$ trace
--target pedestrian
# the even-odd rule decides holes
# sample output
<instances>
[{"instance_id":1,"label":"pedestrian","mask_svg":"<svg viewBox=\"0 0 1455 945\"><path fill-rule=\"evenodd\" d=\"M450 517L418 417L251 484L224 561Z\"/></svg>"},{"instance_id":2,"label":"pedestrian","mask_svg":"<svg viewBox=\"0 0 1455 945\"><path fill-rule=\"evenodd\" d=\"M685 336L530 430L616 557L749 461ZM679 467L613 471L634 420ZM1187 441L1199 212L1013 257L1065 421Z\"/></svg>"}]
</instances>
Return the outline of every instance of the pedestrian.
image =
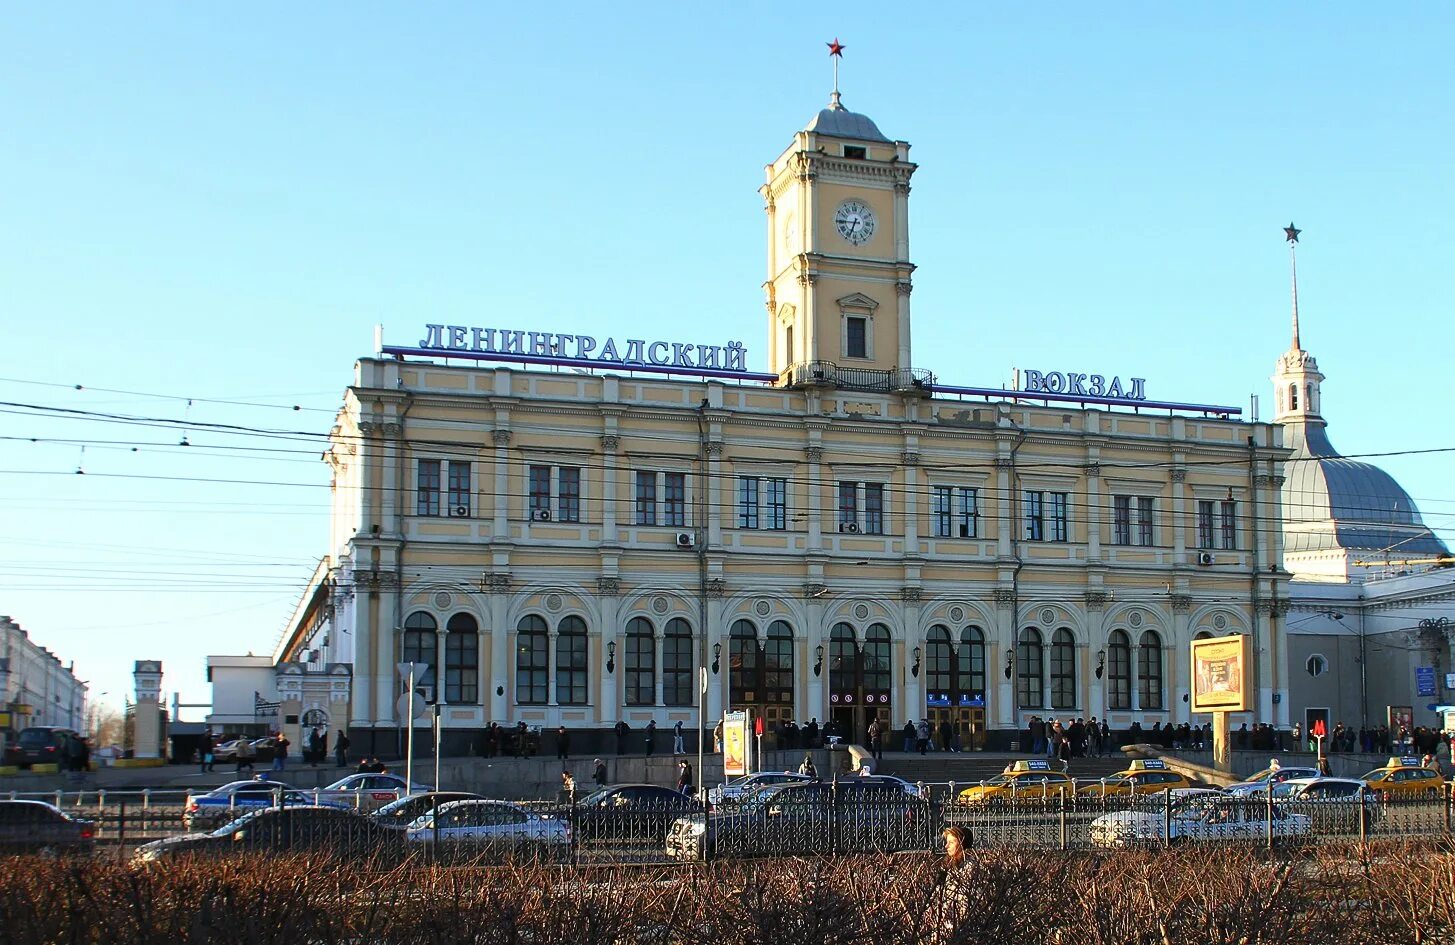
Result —
<instances>
[{"instance_id":1,"label":"pedestrian","mask_svg":"<svg viewBox=\"0 0 1455 945\"><path fill-rule=\"evenodd\" d=\"M500 737L501 733L497 722L492 721L486 731L484 743L484 757L491 758L495 757L499 752Z\"/></svg>"},{"instance_id":2,"label":"pedestrian","mask_svg":"<svg viewBox=\"0 0 1455 945\"><path fill-rule=\"evenodd\" d=\"M342 768L347 766L347 755L350 742L344 730L339 729L335 738L335 745L334 750L337 767Z\"/></svg>"},{"instance_id":3,"label":"pedestrian","mask_svg":"<svg viewBox=\"0 0 1455 945\"><path fill-rule=\"evenodd\" d=\"M914 750L917 736L916 727L912 720L907 720L903 729L903 751L908 754Z\"/></svg>"},{"instance_id":4,"label":"pedestrian","mask_svg":"<svg viewBox=\"0 0 1455 945\"><path fill-rule=\"evenodd\" d=\"M713 737L714 753L721 753L723 744L724 722L720 719L716 724L713 731Z\"/></svg>"},{"instance_id":5,"label":"pedestrian","mask_svg":"<svg viewBox=\"0 0 1455 945\"><path fill-rule=\"evenodd\" d=\"M645 754L649 757L653 755L656 729L656 723L654 719L648 722L645 731Z\"/></svg>"},{"instance_id":6,"label":"pedestrian","mask_svg":"<svg viewBox=\"0 0 1455 945\"><path fill-rule=\"evenodd\" d=\"M562 802L569 804L575 804L576 785L574 778L569 769L563 769L561 774L562 788Z\"/></svg>"},{"instance_id":7,"label":"pedestrian","mask_svg":"<svg viewBox=\"0 0 1455 945\"><path fill-rule=\"evenodd\" d=\"M1317 762L1317 769L1320 777L1327 777L1332 776L1330 761L1327 756L1319 755Z\"/></svg>"},{"instance_id":8,"label":"pedestrian","mask_svg":"<svg viewBox=\"0 0 1455 945\"><path fill-rule=\"evenodd\" d=\"M322 726L314 726L308 736L308 762L310 766L315 766L326 757L324 740L327 736L323 734Z\"/></svg>"},{"instance_id":9,"label":"pedestrian","mask_svg":"<svg viewBox=\"0 0 1455 945\"><path fill-rule=\"evenodd\" d=\"M693 775L691 766L686 759L679 762L679 770L676 788L678 792L684 795L690 795L692 792Z\"/></svg>"},{"instance_id":10,"label":"pedestrian","mask_svg":"<svg viewBox=\"0 0 1455 945\"><path fill-rule=\"evenodd\" d=\"M928 750L931 734L927 720L921 719L915 731L916 735L916 748L921 756L925 755Z\"/></svg>"},{"instance_id":11,"label":"pedestrian","mask_svg":"<svg viewBox=\"0 0 1455 945\"><path fill-rule=\"evenodd\" d=\"M677 720L674 725L673 744L673 754L685 754L685 747L683 725L682 720Z\"/></svg>"},{"instance_id":12,"label":"pedestrian","mask_svg":"<svg viewBox=\"0 0 1455 945\"><path fill-rule=\"evenodd\" d=\"M559 760L567 760L569 757L569 733L565 725L559 725L556 735L557 751L557 756Z\"/></svg>"},{"instance_id":13,"label":"pedestrian","mask_svg":"<svg viewBox=\"0 0 1455 945\"><path fill-rule=\"evenodd\" d=\"M618 756L626 754L626 741L629 727L624 720L619 720L616 724L614 728L616 739L616 753Z\"/></svg>"},{"instance_id":14,"label":"pedestrian","mask_svg":"<svg viewBox=\"0 0 1455 945\"><path fill-rule=\"evenodd\" d=\"M237 740L234 757L236 768L236 775L240 778L245 767L251 775L254 769L253 761L256 755L255 749L250 739L244 736Z\"/></svg>"},{"instance_id":15,"label":"pedestrian","mask_svg":"<svg viewBox=\"0 0 1455 945\"><path fill-rule=\"evenodd\" d=\"M870 744L871 756L877 761L882 760L882 729L880 721L876 718L870 724L867 731L868 739Z\"/></svg>"},{"instance_id":16,"label":"pedestrian","mask_svg":"<svg viewBox=\"0 0 1455 945\"><path fill-rule=\"evenodd\" d=\"M276 771L280 771L285 770L288 750L290 743L286 736L279 730L274 739L274 753L272 769Z\"/></svg>"},{"instance_id":17,"label":"pedestrian","mask_svg":"<svg viewBox=\"0 0 1455 945\"><path fill-rule=\"evenodd\" d=\"M803 759L798 769L798 773L816 779L818 775L812 759L809 753L805 752Z\"/></svg>"},{"instance_id":18,"label":"pedestrian","mask_svg":"<svg viewBox=\"0 0 1455 945\"><path fill-rule=\"evenodd\" d=\"M938 726L939 746L941 751L953 751L954 737L953 727L948 719L942 719Z\"/></svg>"},{"instance_id":19,"label":"pedestrian","mask_svg":"<svg viewBox=\"0 0 1455 945\"><path fill-rule=\"evenodd\" d=\"M1269 768L1270 772L1276 772L1282 769L1281 763L1277 757L1272 757L1269 761Z\"/></svg>"},{"instance_id":20,"label":"pedestrian","mask_svg":"<svg viewBox=\"0 0 1455 945\"><path fill-rule=\"evenodd\" d=\"M199 755L200 769L199 773L206 773L210 771L213 761L213 741L210 732L204 732L199 741Z\"/></svg>"},{"instance_id":21,"label":"pedestrian","mask_svg":"<svg viewBox=\"0 0 1455 945\"><path fill-rule=\"evenodd\" d=\"M604 787L607 783L607 766L603 759L597 757L593 763L593 777L595 784L599 787Z\"/></svg>"}]
</instances>

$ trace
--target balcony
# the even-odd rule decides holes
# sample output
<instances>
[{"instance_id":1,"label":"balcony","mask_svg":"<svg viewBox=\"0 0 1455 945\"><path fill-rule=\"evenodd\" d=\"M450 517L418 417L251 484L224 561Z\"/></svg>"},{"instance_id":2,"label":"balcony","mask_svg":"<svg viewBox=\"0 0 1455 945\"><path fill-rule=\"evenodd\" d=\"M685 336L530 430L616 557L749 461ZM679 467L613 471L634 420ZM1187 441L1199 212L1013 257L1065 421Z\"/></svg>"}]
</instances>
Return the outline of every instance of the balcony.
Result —
<instances>
[{"instance_id":1,"label":"balcony","mask_svg":"<svg viewBox=\"0 0 1455 945\"><path fill-rule=\"evenodd\" d=\"M926 370L908 368L886 370L840 366L830 361L811 361L794 364L780 374L780 386L799 388L808 387L828 387L846 390L913 395L929 397L936 380L935 375Z\"/></svg>"}]
</instances>

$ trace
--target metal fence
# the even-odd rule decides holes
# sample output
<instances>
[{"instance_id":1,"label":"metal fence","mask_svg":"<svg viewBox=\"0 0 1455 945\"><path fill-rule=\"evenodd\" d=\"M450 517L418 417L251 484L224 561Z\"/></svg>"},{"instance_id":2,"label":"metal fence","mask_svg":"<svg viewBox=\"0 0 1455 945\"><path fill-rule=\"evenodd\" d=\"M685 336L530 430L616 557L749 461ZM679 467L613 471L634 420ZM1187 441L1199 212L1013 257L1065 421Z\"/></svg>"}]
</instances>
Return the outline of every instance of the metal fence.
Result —
<instances>
[{"instance_id":1,"label":"metal fence","mask_svg":"<svg viewBox=\"0 0 1455 945\"><path fill-rule=\"evenodd\" d=\"M1095 790L1057 794L1016 793L969 800L961 795L967 784L919 784L917 795L894 789L864 789L851 779L751 797L737 803L706 807L689 798L615 803L481 801L406 829L356 811L300 805L289 799L308 792L277 792L273 806L251 812L236 808L223 815L231 822L210 833L188 831L184 816L187 792L62 792L8 797L43 801L65 814L64 823L33 805L0 804L0 847L12 852L49 851L157 859L184 854L322 851L378 859L418 858L441 863L491 863L523 858L564 863L663 863L774 856L941 850L945 827L962 827L973 846L1085 850L1206 843L1235 843L1267 847L1451 837L1455 816L1450 787L1435 796L1393 797L1366 792L1351 797L1300 801L1266 792L1240 796L1205 789L1130 796Z\"/></svg>"}]
</instances>

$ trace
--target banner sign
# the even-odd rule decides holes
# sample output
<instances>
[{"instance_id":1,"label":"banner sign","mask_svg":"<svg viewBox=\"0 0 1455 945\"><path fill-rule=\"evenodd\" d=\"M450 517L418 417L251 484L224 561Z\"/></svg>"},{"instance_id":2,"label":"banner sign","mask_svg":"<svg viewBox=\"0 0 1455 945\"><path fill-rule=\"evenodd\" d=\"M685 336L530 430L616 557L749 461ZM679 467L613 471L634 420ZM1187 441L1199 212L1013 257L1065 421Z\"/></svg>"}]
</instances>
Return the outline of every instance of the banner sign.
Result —
<instances>
[{"instance_id":1,"label":"banner sign","mask_svg":"<svg viewBox=\"0 0 1455 945\"><path fill-rule=\"evenodd\" d=\"M649 365L690 369L719 369L731 372L746 372L746 347L738 340L719 345L628 339L621 343L612 338L599 339L588 335L432 324L426 324L426 335L417 345L422 350L456 353L476 353L556 359L563 363L584 363L594 366Z\"/></svg>"},{"instance_id":2,"label":"banner sign","mask_svg":"<svg viewBox=\"0 0 1455 945\"><path fill-rule=\"evenodd\" d=\"M1019 372L1018 390L1029 393L1043 393L1064 394L1112 400L1146 401L1145 378L1131 377L1129 385L1124 385L1120 377L1072 372L1050 371L1046 372L1028 369Z\"/></svg>"},{"instance_id":3,"label":"banner sign","mask_svg":"<svg viewBox=\"0 0 1455 945\"><path fill-rule=\"evenodd\" d=\"M1416 670L1417 696L1437 696L1436 676L1434 667L1424 666L1418 666Z\"/></svg>"},{"instance_id":4,"label":"banner sign","mask_svg":"<svg viewBox=\"0 0 1455 945\"><path fill-rule=\"evenodd\" d=\"M731 711L725 714L723 729L723 746L724 774L728 777L735 777L748 774L749 719L747 711Z\"/></svg>"},{"instance_id":5,"label":"banner sign","mask_svg":"<svg viewBox=\"0 0 1455 945\"><path fill-rule=\"evenodd\" d=\"M1241 634L1223 637L1195 640L1190 644L1194 686L1191 709L1195 712L1237 712L1252 709L1248 670L1251 665L1250 638Z\"/></svg>"}]
</instances>

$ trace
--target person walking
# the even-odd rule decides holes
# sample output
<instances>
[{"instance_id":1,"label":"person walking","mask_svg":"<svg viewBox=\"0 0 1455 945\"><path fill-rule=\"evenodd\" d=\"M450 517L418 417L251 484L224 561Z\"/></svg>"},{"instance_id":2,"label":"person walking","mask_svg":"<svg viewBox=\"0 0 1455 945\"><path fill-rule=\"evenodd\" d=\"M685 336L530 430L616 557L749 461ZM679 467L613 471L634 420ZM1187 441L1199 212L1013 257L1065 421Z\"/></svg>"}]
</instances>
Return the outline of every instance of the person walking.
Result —
<instances>
[{"instance_id":1,"label":"person walking","mask_svg":"<svg viewBox=\"0 0 1455 945\"><path fill-rule=\"evenodd\" d=\"M604 787L607 783L607 766L603 759L597 757L593 763L593 780L598 787Z\"/></svg>"},{"instance_id":2,"label":"person walking","mask_svg":"<svg viewBox=\"0 0 1455 945\"><path fill-rule=\"evenodd\" d=\"M656 729L656 721L653 719L648 722L645 731L645 754L649 757L653 755Z\"/></svg>"},{"instance_id":3,"label":"person walking","mask_svg":"<svg viewBox=\"0 0 1455 945\"><path fill-rule=\"evenodd\" d=\"M569 746L570 738L568 730L565 725L559 725L556 735L557 755L558 760L567 760L569 757Z\"/></svg>"},{"instance_id":4,"label":"person walking","mask_svg":"<svg viewBox=\"0 0 1455 945\"><path fill-rule=\"evenodd\" d=\"M676 790L683 795L689 795L692 793L693 777L692 767L686 759L679 762L679 771L676 786Z\"/></svg>"},{"instance_id":5,"label":"person walking","mask_svg":"<svg viewBox=\"0 0 1455 945\"><path fill-rule=\"evenodd\" d=\"M198 747L200 768L199 773L207 773L212 770L214 745L212 737L210 732L204 732L200 738Z\"/></svg>"},{"instance_id":6,"label":"person walking","mask_svg":"<svg viewBox=\"0 0 1455 945\"><path fill-rule=\"evenodd\" d=\"M334 751L336 763L339 768L347 767L348 750L350 742L344 730L339 728L336 735Z\"/></svg>"},{"instance_id":7,"label":"person walking","mask_svg":"<svg viewBox=\"0 0 1455 945\"><path fill-rule=\"evenodd\" d=\"M629 727L624 720L619 720L615 725L614 729L616 740L616 753L618 756L626 754L626 744Z\"/></svg>"},{"instance_id":8,"label":"person walking","mask_svg":"<svg viewBox=\"0 0 1455 945\"><path fill-rule=\"evenodd\" d=\"M916 728L916 747L918 751L922 756L926 754L928 750L931 734L927 720L922 719Z\"/></svg>"},{"instance_id":9,"label":"person walking","mask_svg":"<svg viewBox=\"0 0 1455 945\"><path fill-rule=\"evenodd\" d=\"M867 732L872 757L877 762L882 760L882 729L880 720L876 718L869 725Z\"/></svg>"},{"instance_id":10,"label":"person walking","mask_svg":"<svg viewBox=\"0 0 1455 945\"><path fill-rule=\"evenodd\" d=\"M685 754L684 739L683 722L679 720L674 723L673 738L673 751L674 755Z\"/></svg>"},{"instance_id":11,"label":"person walking","mask_svg":"<svg viewBox=\"0 0 1455 945\"><path fill-rule=\"evenodd\" d=\"M236 767L236 774L240 778L245 767L251 775L254 770L254 760L257 754L250 739L245 736L238 739L236 746L234 758Z\"/></svg>"},{"instance_id":12,"label":"person walking","mask_svg":"<svg viewBox=\"0 0 1455 945\"><path fill-rule=\"evenodd\" d=\"M274 753L272 769L276 771L280 771L285 770L288 750L290 743L286 736L279 730L274 740Z\"/></svg>"}]
</instances>

